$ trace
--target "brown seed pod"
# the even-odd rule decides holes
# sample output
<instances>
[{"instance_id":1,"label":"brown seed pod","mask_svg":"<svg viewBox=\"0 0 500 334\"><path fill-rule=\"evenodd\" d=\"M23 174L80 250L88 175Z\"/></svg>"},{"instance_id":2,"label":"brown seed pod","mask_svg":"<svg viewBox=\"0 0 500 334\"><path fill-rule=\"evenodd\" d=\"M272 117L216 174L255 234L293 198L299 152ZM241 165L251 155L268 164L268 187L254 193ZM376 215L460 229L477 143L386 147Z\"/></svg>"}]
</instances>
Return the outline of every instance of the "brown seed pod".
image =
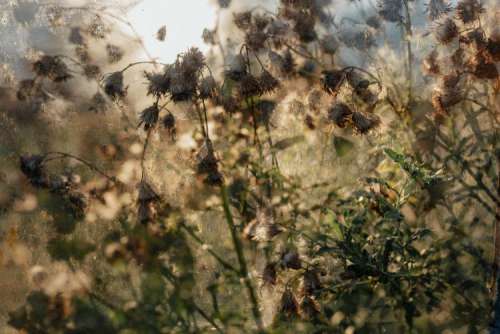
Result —
<instances>
[{"instance_id":1,"label":"brown seed pod","mask_svg":"<svg viewBox=\"0 0 500 334\"><path fill-rule=\"evenodd\" d=\"M140 121L139 126L144 125L144 130L146 131L154 127L158 121L159 115L159 109L157 104L156 103L151 106L143 110L140 115Z\"/></svg>"},{"instance_id":2,"label":"brown seed pod","mask_svg":"<svg viewBox=\"0 0 500 334\"><path fill-rule=\"evenodd\" d=\"M55 56L49 56L45 55L33 64L33 70L37 75L46 77L55 82L63 82L73 77L69 72L69 69L65 63L59 57Z\"/></svg>"},{"instance_id":3,"label":"brown seed pod","mask_svg":"<svg viewBox=\"0 0 500 334\"><path fill-rule=\"evenodd\" d=\"M462 0L457 3L456 9L456 15L463 23L467 24L476 21L484 10L482 4L477 0Z\"/></svg>"},{"instance_id":4,"label":"brown seed pod","mask_svg":"<svg viewBox=\"0 0 500 334\"><path fill-rule=\"evenodd\" d=\"M454 38L458 36L459 32L457 26L453 20L449 18L448 17L445 21L437 25L435 29L434 34L439 43L446 44L447 44L451 42Z\"/></svg>"},{"instance_id":5,"label":"brown seed pod","mask_svg":"<svg viewBox=\"0 0 500 334\"><path fill-rule=\"evenodd\" d=\"M340 88L346 77L344 71L336 70L332 70L330 71L324 71L322 72L323 76L322 81L324 90L329 93L335 96L338 92Z\"/></svg>"},{"instance_id":6,"label":"brown seed pod","mask_svg":"<svg viewBox=\"0 0 500 334\"><path fill-rule=\"evenodd\" d=\"M341 128L344 128L351 118L351 117L353 113L352 111L346 104L342 103L336 103L329 109L328 114L328 119Z\"/></svg>"},{"instance_id":7,"label":"brown seed pod","mask_svg":"<svg viewBox=\"0 0 500 334\"><path fill-rule=\"evenodd\" d=\"M111 74L106 77L104 83L104 90L106 94L113 98L125 97L126 93L126 89L124 88L123 79L123 73L120 71Z\"/></svg>"},{"instance_id":8,"label":"brown seed pod","mask_svg":"<svg viewBox=\"0 0 500 334\"><path fill-rule=\"evenodd\" d=\"M357 133L362 134L366 134L372 130L380 125L380 120L377 116L373 114L369 114L361 112L353 112L352 117L352 123Z\"/></svg>"},{"instance_id":9,"label":"brown seed pod","mask_svg":"<svg viewBox=\"0 0 500 334\"><path fill-rule=\"evenodd\" d=\"M277 315L286 319L291 319L295 318L299 315L298 311L299 311L298 303L291 289L287 287L283 293L279 304L278 309Z\"/></svg>"},{"instance_id":10,"label":"brown seed pod","mask_svg":"<svg viewBox=\"0 0 500 334\"><path fill-rule=\"evenodd\" d=\"M440 68L437 57L438 55L437 51L433 50L424 60L423 63L424 71L430 74L439 74L440 72Z\"/></svg>"}]
</instances>

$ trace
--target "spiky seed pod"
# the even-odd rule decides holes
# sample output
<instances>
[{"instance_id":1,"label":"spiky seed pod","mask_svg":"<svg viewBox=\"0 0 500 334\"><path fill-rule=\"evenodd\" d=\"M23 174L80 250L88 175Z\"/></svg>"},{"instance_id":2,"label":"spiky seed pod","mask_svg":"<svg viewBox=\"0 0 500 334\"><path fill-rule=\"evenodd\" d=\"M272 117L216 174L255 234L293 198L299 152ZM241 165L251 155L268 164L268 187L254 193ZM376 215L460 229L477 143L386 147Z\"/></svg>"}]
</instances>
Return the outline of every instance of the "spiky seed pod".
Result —
<instances>
[{"instance_id":1,"label":"spiky seed pod","mask_svg":"<svg viewBox=\"0 0 500 334\"><path fill-rule=\"evenodd\" d=\"M310 270L306 270L302 278L302 287L301 291L304 296L310 296L315 294L321 290L321 283L319 279L317 271L313 269L308 269Z\"/></svg>"},{"instance_id":2,"label":"spiky seed pod","mask_svg":"<svg viewBox=\"0 0 500 334\"><path fill-rule=\"evenodd\" d=\"M271 262L267 264L266 265L262 273L262 279L264 283L264 285L270 285L275 286L277 282L277 275L276 264L275 262Z\"/></svg>"},{"instance_id":3,"label":"spiky seed pod","mask_svg":"<svg viewBox=\"0 0 500 334\"><path fill-rule=\"evenodd\" d=\"M298 303L291 289L287 287L283 293L278 307L277 316L281 318L288 319L292 319L298 317L299 313L298 312L299 310Z\"/></svg>"},{"instance_id":4,"label":"spiky seed pod","mask_svg":"<svg viewBox=\"0 0 500 334\"><path fill-rule=\"evenodd\" d=\"M321 80L323 84L323 87L327 93L329 93L335 96L337 94L345 79L345 73L342 71L331 70L333 71L323 71L323 77Z\"/></svg>"},{"instance_id":5,"label":"spiky seed pod","mask_svg":"<svg viewBox=\"0 0 500 334\"><path fill-rule=\"evenodd\" d=\"M55 82L63 82L73 77L69 72L69 69L65 63L59 57L55 56L49 56L45 55L33 64L33 69L36 74L40 76L46 77Z\"/></svg>"},{"instance_id":6,"label":"spiky seed pod","mask_svg":"<svg viewBox=\"0 0 500 334\"><path fill-rule=\"evenodd\" d=\"M491 62L482 52L479 52L471 59L470 66L474 75L475 76L480 79L497 79L499 75L497 68L495 63Z\"/></svg>"},{"instance_id":7,"label":"spiky seed pod","mask_svg":"<svg viewBox=\"0 0 500 334\"><path fill-rule=\"evenodd\" d=\"M212 76L209 76L202 79L199 86L199 92L200 98L204 99L215 98L217 94L217 84L215 80Z\"/></svg>"},{"instance_id":8,"label":"spiky seed pod","mask_svg":"<svg viewBox=\"0 0 500 334\"><path fill-rule=\"evenodd\" d=\"M499 62L500 60L500 40L496 41L490 38L487 43L486 49L489 55L494 62Z\"/></svg>"},{"instance_id":9,"label":"spiky seed pod","mask_svg":"<svg viewBox=\"0 0 500 334\"><path fill-rule=\"evenodd\" d=\"M157 98L167 94L170 88L171 82L171 76L172 70L170 66L167 66L164 73L155 73L143 72L148 82L148 89L147 96L152 95Z\"/></svg>"},{"instance_id":10,"label":"spiky seed pod","mask_svg":"<svg viewBox=\"0 0 500 334\"><path fill-rule=\"evenodd\" d=\"M44 156L38 155L28 155L20 157L20 168L22 172L30 181L34 186L42 186L45 182L45 178L44 174L43 167Z\"/></svg>"},{"instance_id":11,"label":"spiky seed pod","mask_svg":"<svg viewBox=\"0 0 500 334\"><path fill-rule=\"evenodd\" d=\"M428 4L426 6L426 11L430 20L433 21L439 18L448 13L451 11L451 7L447 0L430 0Z\"/></svg>"},{"instance_id":12,"label":"spiky seed pod","mask_svg":"<svg viewBox=\"0 0 500 334\"><path fill-rule=\"evenodd\" d=\"M172 113L168 112L167 115L164 116L162 122L164 127L168 132L173 140L177 139L176 138L177 131L176 126L176 121L175 117Z\"/></svg>"},{"instance_id":13,"label":"spiky seed pod","mask_svg":"<svg viewBox=\"0 0 500 334\"><path fill-rule=\"evenodd\" d=\"M438 57L438 51L434 50L426 56L423 62L423 67L425 72L431 74L439 74L440 72L440 68L437 57Z\"/></svg>"},{"instance_id":14,"label":"spiky seed pod","mask_svg":"<svg viewBox=\"0 0 500 334\"><path fill-rule=\"evenodd\" d=\"M87 79L91 80L95 80L96 79L100 76L101 72L100 67L96 65L92 64L86 64L83 69L84 75Z\"/></svg>"},{"instance_id":15,"label":"spiky seed pod","mask_svg":"<svg viewBox=\"0 0 500 334\"><path fill-rule=\"evenodd\" d=\"M302 268L302 263L299 254L294 250L288 250L283 253L283 254L281 258L281 264L286 268L297 270Z\"/></svg>"},{"instance_id":16,"label":"spiky seed pod","mask_svg":"<svg viewBox=\"0 0 500 334\"><path fill-rule=\"evenodd\" d=\"M319 310L320 308L319 304L312 298L309 296L304 296L301 301L300 304L300 314L303 319L307 321L313 321L319 316L320 312Z\"/></svg>"},{"instance_id":17,"label":"spiky seed pod","mask_svg":"<svg viewBox=\"0 0 500 334\"><path fill-rule=\"evenodd\" d=\"M381 18L386 21L391 22L401 22L402 18L401 13L403 6L402 0L380 0L378 3L379 10L378 12Z\"/></svg>"},{"instance_id":18,"label":"spiky seed pod","mask_svg":"<svg viewBox=\"0 0 500 334\"><path fill-rule=\"evenodd\" d=\"M234 23L239 29L244 30L248 29L251 25L252 17L252 13L249 11L244 11L244 12L233 14L233 21Z\"/></svg>"},{"instance_id":19,"label":"spiky seed pod","mask_svg":"<svg viewBox=\"0 0 500 334\"><path fill-rule=\"evenodd\" d=\"M144 125L144 130L146 131L154 127L156 124L158 120L159 116L159 109L157 104L156 103L151 106L143 110L140 115L140 121L139 126Z\"/></svg>"},{"instance_id":20,"label":"spiky seed pod","mask_svg":"<svg viewBox=\"0 0 500 334\"><path fill-rule=\"evenodd\" d=\"M481 14L484 10L482 4L477 0L462 0L457 3L456 9L456 13L458 18L465 24L471 23L475 21L479 18Z\"/></svg>"},{"instance_id":21,"label":"spiky seed pod","mask_svg":"<svg viewBox=\"0 0 500 334\"><path fill-rule=\"evenodd\" d=\"M353 112L352 117L351 116L353 126L357 133L362 134L366 134L372 130L380 125L380 120L376 115L372 114L368 114L360 112Z\"/></svg>"},{"instance_id":22,"label":"spiky seed pod","mask_svg":"<svg viewBox=\"0 0 500 334\"><path fill-rule=\"evenodd\" d=\"M311 15L305 11L300 11L295 19L295 23L293 28L294 32L298 35L300 41L304 43L308 43L312 42L317 39L317 35L315 29L315 18Z\"/></svg>"},{"instance_id":23,"label":"spiky seed pod","mask_svg":"<svg viewBox=\"0 0 500 334\"><path fill-rule=\"evenodd\" d=\"M106 50L108 58L108 62L110 63L114 63L118 62L122 59L124 54L123 50L119 47L115 45L109 44L106 45Z\"/></svg>"},{"instance_id":24,"label":"spiky seed pod","mask_svg":"<svg viewBox=\"0 0 500 334\"><path fill-rule=\"evenodd\" d=\"M111 74L105 78L104 85L104 90L106 94L113 98L117 98L124 97L126 94L126 89L124 88L123 79L123 73L120 71Z\"/></svg>"},{"instance_id":25,"label":"spiky seed pod","mask_svg":"<svg viewBox=\"0 0 500 334\"><path fill-rule=\"evenodd\" d=\"M261 95L262 94L262 90L259 82L258 79L251 74L246 74L241 80L239 84L239 95L243 98L244 98Z\"/></svg>"},{"instance_id":26,"label":"spiky seed pod","mask_svg":"<svg viewBox=\"0 0 500 334\"><path fill-rule=\"evenodd\" d=\"M327 54L332 55L336 53L339 47L339 42L337 38L332 34L327 35L321 39L320 44L322 51Z\"/></svg>"},{"instance_id":27,"label":"spiky seed pod","mask_svg":"<svg viewBox=\"0 0 500 334\"><path fill-rule=\"evenodd\" d=\"M284 76L288 76L292 75L295 71L295 66L296 66L294 58L290 50L288 48L283 54L282 56L283 62L281 66L281 72Z\"/></svg>"},{"instance_id":28,"label":"spiky seed pod","mask_svg":"<svg viewBox=\"0 0 500 334\"><path fill-rule=\"evenodd\" d=\"M261 89L263 94L272 93L280 86L280 82L268 71L267 70L263 70L258 79L259 85Z\"/></svg>"},{"instance_id":29,"label":"spiky seed pod","mask_svg":"<svg viewBox=\"0 0 500 334\"><path fill-rule=\"evenodd\" d=\"M353 113L352 111L346 104L342 103L336 103L329 109L328 116L329 120L341 128L344 128L351 118Z\"/></svg>"},{"instance_id":30,"label":"spiky seed pod","mask_svg":"<svg viewBox=\"0 0 500 334\"><path fill-rule=\"evenodd\" d=\"M236 56L232 58L229 64L229 69L225 71L225 75L230 79L235 81L238 82L247 74L247 67L245 58L241 55L236 55Z\"/></svg>"},{"instance_id":31,"label":"spiky seed pod","mask_svg":"<svg viewBox=\"0 0 500 334\"><path fill-rule=\"evenodd\" d=\"M464 35L460 35L460 41L465 44L471 45L477 50L475 51L480 51L485 49L487 45L487 40L483 29L479 28L473 30L468 32Z\"/></svg>"},{"instance_id":32,"label":"spiky seed pod","mask_svg":"<svg viewBox=\"0 0 500 334\"><path fill-rule=\"evenodd\" d=\"M180 65L182 72L190 74L195 74L203 69L205 65L205 58L203 53L199 49L195 47L191 47L187 52L182 55L182 61Z\"/></svg>"},{"instance_id":33,"label":"spiky seed pod","mask_svg":"<svg viewBox=\"0 0 500 334\"><path fill-rule=\"evenodd\" d=\"M451 42L454 38L458 36L459 31L457 26L453 20L449 18L447 18L444 22L440 23L435 29L434 34L439 43L446 44L447 44Z\"/></svg>"},{"instance_id":34,"label":"spiky seed pod","mask_svg":"<svg viewBox=\"0 0 500 334\"><path fill-rule=\"evenodd\" d=\"M265 46L265 42L267 41L268 37L267 33L265 31L259 30L253 27L245 34L245 43L248 47L250 50L257 51L262 50Z\"/></svg>"}]
</instances>

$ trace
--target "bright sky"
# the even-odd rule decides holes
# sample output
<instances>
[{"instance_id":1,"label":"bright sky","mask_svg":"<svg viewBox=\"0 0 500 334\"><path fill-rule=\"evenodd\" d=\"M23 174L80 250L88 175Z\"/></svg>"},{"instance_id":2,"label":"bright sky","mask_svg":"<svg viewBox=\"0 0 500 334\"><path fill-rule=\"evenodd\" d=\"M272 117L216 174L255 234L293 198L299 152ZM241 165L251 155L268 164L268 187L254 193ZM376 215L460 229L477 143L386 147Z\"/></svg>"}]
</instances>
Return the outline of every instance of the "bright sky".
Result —
<instances>
[{"instance_id":1,"label":"bright sky","mask_svg":"<svg viewBox=\"0 0 500 334\"><path fill-rule=\"evenodd\" d=\"M153 57L158 57L160 62L172 62L178 53L186 50L192 46L197 46L204 52L207 47L203 42L201 36L204 28L213 28L215 21L215 7L209 4L209 0L145 0L130 12L128 18L140 36L142 36L147 49ZM166 39L163 43L156 39L156 33L162 25L166 25L167 29Z\"/></svg>"}]
</instances>

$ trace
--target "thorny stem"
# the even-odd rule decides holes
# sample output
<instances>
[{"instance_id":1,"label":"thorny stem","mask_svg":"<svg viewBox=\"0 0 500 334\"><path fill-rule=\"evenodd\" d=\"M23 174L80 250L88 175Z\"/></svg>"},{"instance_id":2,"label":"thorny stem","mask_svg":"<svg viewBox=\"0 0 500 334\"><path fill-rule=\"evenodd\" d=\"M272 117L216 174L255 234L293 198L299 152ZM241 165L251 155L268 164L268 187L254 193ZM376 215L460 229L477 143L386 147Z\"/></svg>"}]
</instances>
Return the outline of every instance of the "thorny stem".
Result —
<instances>
[{"instance_id":1,"label":"thorny stem","mask_svg":"<svg viewBox=\"0 0 500 334\"><path fill-rule=\"evenodd\" d=\"M263 325L258 302L255 291L249 276L247 265L243 250L243 246L236 230L232 214L230 209L228 195L226 186L222 183L221 188L221 194L226 221L232 237L233 245L236 251L240 269L239 271L240 277L243 281L250 299L252 306L252 313L259 331L263 331Z\"/></svg>"}]
</instances>

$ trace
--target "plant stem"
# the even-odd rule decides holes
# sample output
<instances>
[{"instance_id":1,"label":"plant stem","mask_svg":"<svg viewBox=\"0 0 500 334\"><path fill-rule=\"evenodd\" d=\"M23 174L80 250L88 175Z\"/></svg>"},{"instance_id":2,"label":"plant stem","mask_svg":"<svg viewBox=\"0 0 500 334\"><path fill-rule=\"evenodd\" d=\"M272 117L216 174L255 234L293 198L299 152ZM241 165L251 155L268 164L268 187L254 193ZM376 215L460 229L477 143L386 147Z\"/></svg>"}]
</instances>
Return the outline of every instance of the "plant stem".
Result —
<instances>
[{"instance_id":1,"label":"plant stem","mask_svg":"<svg viewBox=\"0 0 500 334\"><path fill-rule=\"evenodd\" d=\"M248 269L241 241L237 233L232 214L230 210L227 189L223 183L221 186L221 195L223 203L223 207L226 219L227 224L230 231L234 247L236 251L240 269L239 272L240 277L243 281L246 288L252 305L252 313L257 326L260 332L263 330L263 326L258 302L256 295L255 290L250 279L248 275Z\"/></svg>"},{"instance_id":2,"label":"plant stem","mask_svg":"<svg viewBox=\"0 0 500 334\"><path fill-rule=\"evenodd\" d=\"M410 13L408 0L403 0L405 12L405 38L407 45L407 55L408 69L407 73L408 87L408 97L407 106L409 106L412 101L412 78L413 74L412 67L413 59L411 42L410 38L412 35L412 25Z\"/></svg>"}]
</instances>

